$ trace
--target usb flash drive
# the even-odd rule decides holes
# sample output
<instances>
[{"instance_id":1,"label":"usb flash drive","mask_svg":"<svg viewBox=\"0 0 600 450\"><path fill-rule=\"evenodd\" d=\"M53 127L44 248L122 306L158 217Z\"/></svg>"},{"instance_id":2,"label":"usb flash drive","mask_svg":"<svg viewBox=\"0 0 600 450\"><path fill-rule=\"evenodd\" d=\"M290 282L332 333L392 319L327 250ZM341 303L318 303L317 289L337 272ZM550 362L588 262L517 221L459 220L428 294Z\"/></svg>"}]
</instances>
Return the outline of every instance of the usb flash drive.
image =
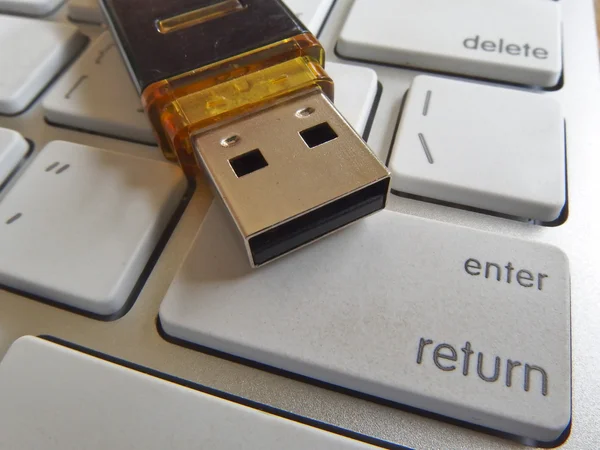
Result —
<instances>
[{"instance_id":1,"label":"usb flash drive","mask_svg":"<svg viewBox=\"0 0 600 450\"><path fill-rule=\"evenodd\" d=\"M317 40L280 0L100 0L107 21L139 93L162 151L168 159L177 160L190 176L202 168L227 208L242 236L253 267L258 267L385 207L390 183L390 174L332 104L333 83L324 70L324 51Z\"/></svg>"}]
</instances>

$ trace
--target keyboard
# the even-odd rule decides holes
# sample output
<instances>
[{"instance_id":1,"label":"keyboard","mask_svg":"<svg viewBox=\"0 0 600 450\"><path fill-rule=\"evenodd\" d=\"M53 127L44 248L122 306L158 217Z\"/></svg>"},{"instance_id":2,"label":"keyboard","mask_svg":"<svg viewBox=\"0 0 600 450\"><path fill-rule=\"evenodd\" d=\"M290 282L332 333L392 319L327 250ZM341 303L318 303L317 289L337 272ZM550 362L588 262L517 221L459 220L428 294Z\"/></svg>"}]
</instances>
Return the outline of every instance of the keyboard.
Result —
<instances>
[{"instance_id":1,"label":"keyboard","mask_svg":"<svg viewBox=\"0 0 600 450\"><path fill-rule=\"evenodd\" d=\"M166 162L155 142L137 94L95 0L0 0L0 225L0 449L130 448L342 448L600 448L600 360L596 358L600 311L597 301L600 235L594 226L597 215L600 77L593 1L537 0L285 0L287 4L321 41L328 54L326 69L335 82L335 105L393 174L388 209L269 265L253 271L226 213L203 178L188 179L176 164Z\"/></svg>"}]
</instances>

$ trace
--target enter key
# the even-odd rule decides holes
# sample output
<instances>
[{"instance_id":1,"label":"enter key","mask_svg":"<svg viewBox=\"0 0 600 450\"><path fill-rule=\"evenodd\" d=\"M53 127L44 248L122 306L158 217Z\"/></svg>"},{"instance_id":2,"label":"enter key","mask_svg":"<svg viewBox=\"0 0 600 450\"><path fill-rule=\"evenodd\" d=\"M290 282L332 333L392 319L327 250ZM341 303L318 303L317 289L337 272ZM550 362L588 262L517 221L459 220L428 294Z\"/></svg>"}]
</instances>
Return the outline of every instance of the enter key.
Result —
<instances>
[{"instance_id":1,"label":"enter key","mask_svg":"<svg viewBox=\"0 0 600 450\"><path fill-rule=\"evenodd\" d=\"M227 231L227 215L216 203L208 214L193 246L161 305L159 316L164 333L178 341L184 341L373 397L537 441L556 442L568 427L571 417L570 294L567 256L554 247L385 211L255 272L244 259L245 249Z\"/></svg>"}]
</instances>

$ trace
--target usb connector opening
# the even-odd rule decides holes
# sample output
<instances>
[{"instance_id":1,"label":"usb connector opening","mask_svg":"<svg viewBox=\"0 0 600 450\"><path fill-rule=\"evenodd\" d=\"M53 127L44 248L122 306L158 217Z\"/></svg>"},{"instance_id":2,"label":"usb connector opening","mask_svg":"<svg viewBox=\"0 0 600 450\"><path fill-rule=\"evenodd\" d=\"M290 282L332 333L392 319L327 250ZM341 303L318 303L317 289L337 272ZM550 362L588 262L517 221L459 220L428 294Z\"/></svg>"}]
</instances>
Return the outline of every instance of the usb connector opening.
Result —
<instances>
[{"instance_id":1,"label":"usb connector opening","mask_svg":"<svg viewBox=\"0 0 600 450\"><path fill-rule=\"evenodd\" d=\"M389 179L385 179L330 203L254 237L249 240L250 251L255 265L259 266L266 263L344 227L385 207L386 199L389 189Z\"/></svg>"},{"instance_id":2,"label":"usb connector opening","mask_svg":"<svg viewBox=\"0 0 600 450\"><path fill-rule=\"evenodd\" d=\"M268 105L261 109L195 134L193 140L196 157L228 210L242 236L252 264L258 267L302 247L385 207L390 185L389 173L319 88L315 88Z\"/></svg>"}]
</instances>

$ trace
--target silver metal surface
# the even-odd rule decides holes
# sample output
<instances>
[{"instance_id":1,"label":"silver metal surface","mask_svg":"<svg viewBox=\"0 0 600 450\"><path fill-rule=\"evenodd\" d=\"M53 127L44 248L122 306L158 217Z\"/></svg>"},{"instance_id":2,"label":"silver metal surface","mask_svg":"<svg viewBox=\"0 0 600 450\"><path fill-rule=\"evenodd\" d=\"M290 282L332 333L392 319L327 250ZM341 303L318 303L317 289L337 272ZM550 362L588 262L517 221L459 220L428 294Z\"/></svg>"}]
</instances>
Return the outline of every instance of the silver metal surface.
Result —
<instances>
[{"instance_id":1,"label":"silver metal surface","mask_svg":"<svg viewBox=\"0 0 600 450\"><path fill-rule=\"evenodd\" d=\"M301 238L297 244L284 251L280 249L277 256L272 256L265 262L259 261L251 240L282 227L293 220L308 216L312 212L321 211L335 202L350 195L366 191L373 185L380 185L378 211L385 207L385 197L389 191L390 174L319 88L299 92L292 98L239 119L195 134L193 140L196 156L231 215L243 240L252 265L257 266L267 263L333 232L341 227L319 236ZM244 176L236 176L231 161L242 158L251 152L258 152L267 163L264 167ZM337 136L310 149L301 136L303 131L324 124L328 125ZM238 137L235 147L222 144L231 139L232 134ZM287 241L299 240L297 235L287 233ZM316 224L323 220L323 215L313 218L312 223ZM314 113L298 116L298 112L310 110ZM351 216L354 211L347 211L345 216ZM338 214L343 210L339 207Z\"/></svg>"},{"instance_id":2,"label":"silver metal surface","mask_svg":"<svg viewBox=\"0 0 600 450\"><path fill-rule=\"evenodd\" d=\"M166 342L157 331L156 320L159 304L193 240L211 200L207 186L200 182L195 194L133 307L123 318L112 322L101 322L5 291L0 291L0 357L17 337L28 334L49 334L172 375L383 440L417 448L480 448L485 449L522 448L518 443L304 383ZM563 1L565 48L565 82L562 90L546 93L562 101L566 119L569 174L569 217L565 224L554 228L537 226L393 196L388 204L391 209L418 216L557 245L566 252L570 260L572 277L573 422L570 438L561 447L567 449L600 449L600 360L598 356L600 337L600 275L600 215L597 197L600 192L600 114L600 82L592 0ZM157 149L45 125L39 101L25 114L18 117L0 117L0 126L16 129L34 142L36 152L48 141L61 139L159 158L163 157ZM374 150L384 159L389 150L403 95L417 72L382 66L367 65L376 69L383 87L382 97L369 142ZM335 39L352 0L338 0L321 37L332 61L337 59L333 53ZM89 27L90 35L97 35L99 30ZM87 263L93 265L93 254Z\"/></svg>"}]
</instances>

